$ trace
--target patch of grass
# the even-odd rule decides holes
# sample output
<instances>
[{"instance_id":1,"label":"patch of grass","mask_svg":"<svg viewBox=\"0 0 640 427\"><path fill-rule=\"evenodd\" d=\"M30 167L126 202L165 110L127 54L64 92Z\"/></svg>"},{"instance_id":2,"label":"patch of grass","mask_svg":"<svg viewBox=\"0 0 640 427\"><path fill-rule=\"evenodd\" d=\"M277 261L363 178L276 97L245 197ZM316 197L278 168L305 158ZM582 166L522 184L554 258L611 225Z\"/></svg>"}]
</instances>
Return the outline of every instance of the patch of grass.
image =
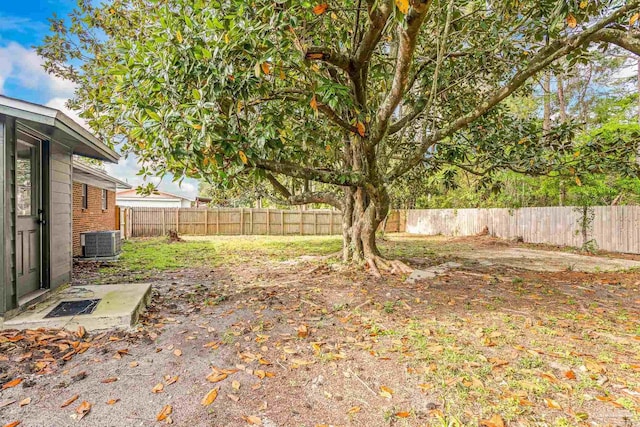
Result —
<instances>
[{"instance_id":1,"label":"patch of grass","mask_svg":"<svg viewBox=\"0 0 640 427\"><path fill-rule=\"evenodd\" d=\"M519 359L518 364L519 367L525 369L537 369L541 368L545 366L545 362L538 356L527 356Z\"/></svg>"},{"instance_id":2,"label":"patch of grass","mask_svg":"<svg viewBox=\"0 0 640 427\"><path fill-rule=\"evenodd\" d=\"M118 270L134 272L167 271L193 267L217 267L221 265L235 265L259 258L281 261L298 257L303 255L318 256L330 254L339 251L341 247L341 240L339 236L307 236L303 237L273 236L217 236L213 237L188 237L184 242L168 243L166 238L133 239L123 243L123 252L117 267L109 267L103 270L107 274Z\"/></svg>"}]
</instances>

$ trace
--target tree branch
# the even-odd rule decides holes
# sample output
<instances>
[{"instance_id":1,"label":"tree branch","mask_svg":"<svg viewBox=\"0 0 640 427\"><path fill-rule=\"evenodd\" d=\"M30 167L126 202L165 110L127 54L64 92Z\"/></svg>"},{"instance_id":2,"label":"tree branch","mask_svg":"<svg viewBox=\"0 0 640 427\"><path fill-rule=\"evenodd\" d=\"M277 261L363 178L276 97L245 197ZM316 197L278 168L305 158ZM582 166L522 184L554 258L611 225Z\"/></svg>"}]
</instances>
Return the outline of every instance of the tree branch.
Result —
<instances>
[{"instance_id":1,"label":"tree branch","mask_svg":"<svg viewBox=\"0 0 640 427\"><path fill-rule=\"evenodd\" d=\"M329 192L308 192L297 195L293 195L288 198L287 202L292 205L303 205L313 203L321 203L328 204L337 208L341 210L343 205L339 195Z\"/></svg>"},{"instance_id":2,"label":"tree branch","mask_svg":"<svg viewBox=\"0 0 640 427\"><path fill-rule=\"evenodd\" d=\"M346 55L340 52L331 49L327 47L310 47L305 53L305 60L313 60L322 61L331 64L349 73L352 71L353 67L350 58Z\"/></svg>"},{"instance_id":3,"label":"tree branch","mask_svg":"<svg viewBox=\"0 0 640 427\"><path fill-rule=\"evenodd\" d=\"M376 2L372 1L368 1L369 15L370 24L365 32L353 58L356 68L361 68L364 64L368 62L381 37L387 21L393 10L393 0L383 0L378 7L374 7Z\"/></svg>"},{"instance_id":4,"label":"tree branch","mask_svg":"<svg viewBox=\"0 0 640 427\"><path fill-rule=\"evenodd\" d=\"M603 42L615 44L637 55L640 55L640 34L632 34L632 33L616 29L605 28L595 33L591 39L591 41L598 42Z\"/></svg>"},{"instance_id":5,"label":"tree branch","mask_svg":"<svg viewBox=\"0 0 640 427\"><path fill-rule=\"evenodd\" d=\"M421 143L407 160L394 168L387 178L389 183L409 171L419 163L430 146L464 128L497 105L519 88L530 78L548 66L559 58L564 56L591 41L595 34L603 29L640 5L640 0L632 0L607 17L581 33L564 39L557 40L539 51L529 63L527 67L516 73L505 85L498 89L483 102L470 112L454 120L448 125L425 137Z\"/></svg>"},{"instance_id":6,"label":"tree branch","mask_svg":"<svg viewBox=\"0 0 640 427\"><path fill-rule=\"evenodd\" d=\"M339 195L326 191L327 192L307 192L297 195L292 195L290 191L275 177L271 173L267 173L266 177L276 191L282 195L284 199L280 198L274 200L279 203L290 205L301 205L313 203L321 203L328 204L342 210L342 202Z\"/></svg>"},{"instance_id":7,"label":"tree branch","mask_svg":"<svg viewBox=\"0 0 640 427\"><path fill-rule=\"evenodd\" d=\"M428 12L432 0L421 0L413 3L406 17L406 26L398 25L398 37L399 43L394 76L390 90L385 99L378 109L376 116L376 122L370 143L375 146L383 137L387 130L389 120L394 111L401 101L406 89L409 78L409 74L420 28Z\"/></svg>"},{"instance_id":8,"label":"tree branch","mask_svg":"<svg viewBox=\"0 0 640 427\"><path fill-rule=\"evenodd\" d=\"M327 105L323 103L318 102L317 105L318 110L325 114L332 122L338 125L349 132L356 133L358 132L357 127L352 125L341 117L332 109Z\"/></svg>"},{"instance_id":9,"label":"tree branch","mask_svg":"<svg viewBox=\"0 0 640 427\"><path fill-rule=\"evenodd\" d=\"M250 159L251 163L257 168L285 175L296 178L306 179L339 186L360 186L366 184L363 176L354 172L341 172L330 170L323 170L306 167L286 162L280 162L264 159Z\"/></svg>"}]
</instances>

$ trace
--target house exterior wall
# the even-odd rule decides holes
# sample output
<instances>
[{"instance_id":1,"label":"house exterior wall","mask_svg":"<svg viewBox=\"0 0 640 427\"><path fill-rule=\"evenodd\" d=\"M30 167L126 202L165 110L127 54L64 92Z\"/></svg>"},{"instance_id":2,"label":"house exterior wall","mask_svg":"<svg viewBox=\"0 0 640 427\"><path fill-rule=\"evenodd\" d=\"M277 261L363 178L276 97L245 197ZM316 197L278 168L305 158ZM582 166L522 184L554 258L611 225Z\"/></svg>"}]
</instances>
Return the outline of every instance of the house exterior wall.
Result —
<instances>
[{"instance_id":1,"label":"house exterior wall","mask_svg":"<svg viewBox=\"0 0 640 427\"><path fill-rule=\"evenodd\" d=\"M50 160L50 231L51 235L50 264L50 275L51 281L50 285L51 289L70 282L72 269L72 153L67 147L53 143L51 147Z\"/></svg>"},{"instance_id":2,"label":"house exterior wall","mask_svg":"<svg viewBox=\"0 0 640 427\"><path fill-rule=\"evenodd\" d=\"M0 115L3 130L2 135L2 140L3 161L1 165L3 178L2 195L3 203L3 222L4 238L0 241L3 249L3 275L2 279L3 283L2 301L0 301L0 314L16 307L17 301L15 266L15 240L16 236L15 215L15 155L16 133L16 122L14 117Z\"/></svg>"},{"instance_id":3,"label":"house exterior wall","mask_svg":"<svg viewBox=\"0 0 640 427\"><path fill-rule=\"evenodd\" d=\"M82 256L82 250L80 238L81 233L92 231L108 231L117 229L116 218L116 197L115 192L111 190L107 190L107 210L102 210L102 188L90 185L88 185L88 205L87 209L82 209L82 188L83 184L79 182L73 182L73 256Z\"/></svg>"}]
</instances>

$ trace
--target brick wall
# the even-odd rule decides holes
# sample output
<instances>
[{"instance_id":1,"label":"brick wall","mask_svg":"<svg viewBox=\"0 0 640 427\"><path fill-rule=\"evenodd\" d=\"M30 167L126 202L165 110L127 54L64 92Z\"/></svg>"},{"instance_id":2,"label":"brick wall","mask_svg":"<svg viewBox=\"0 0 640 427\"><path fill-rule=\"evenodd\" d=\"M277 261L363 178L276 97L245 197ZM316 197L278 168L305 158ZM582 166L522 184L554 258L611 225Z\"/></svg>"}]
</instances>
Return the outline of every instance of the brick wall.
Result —
<instances>
[{"instance_id":1,"label":"brick wall","mask_svg":"<svg viewBox=\"0 0 640 427\"><path fill-rule=\"evenodd\" d=\"M80 233L91 231L108 231L117 229L116 222L115 191L107 191L107 210L102 210L102 189L88 185L88 204L87 209L82 209L82 183L73 182L73 256L82 256L82 250L80 242Z\"/></svg>"}]
</instances>

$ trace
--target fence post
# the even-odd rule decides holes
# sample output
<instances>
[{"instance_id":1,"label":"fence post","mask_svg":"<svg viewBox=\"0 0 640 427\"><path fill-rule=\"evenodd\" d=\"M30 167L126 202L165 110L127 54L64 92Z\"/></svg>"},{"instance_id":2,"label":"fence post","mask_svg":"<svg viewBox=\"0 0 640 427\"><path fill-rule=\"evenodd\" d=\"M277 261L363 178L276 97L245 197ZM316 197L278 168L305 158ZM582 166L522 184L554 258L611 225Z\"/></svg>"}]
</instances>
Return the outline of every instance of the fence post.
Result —
<instances>
[{"instance_id":1,"label":"fence post","mask_svg":"<svg viewBox=\"0 0 640 427\"><path fill-rule=\"evenodd\" d=\"M204 235L207 236L208 234L208 207L206 207L204 212L205 214L205 230Z\"/></svg>"},{"instance_id":2,"label":"fence post","mask_svg":"<svg viewBox=\"0 0 640 427\"><path fill-rule=\"evenodd\" d=\"M253 208L251 208L250 211L250 233L248 234L253 235L254 233L254 229L253 212Z\"/></svg>"},{"instance_id":3,"label":"fence post","mask_svg":"<svg viewBox=\"0 0 640 427\"><path fill-rule=\"evenodd\" d=\"M281 235L284 235L285 233L284 213L284 210L280 210L281 222Z\"/></svg>"},{"instance_id":4,"label":"fence post","mask_svg":"<svg viewBox=\"0 0 640 427\"><path fill-rule=\"evenodd\" d=\"M268 235L272 234L270 232L270 208L267 208L266 223L266 234Z\"/></svg>"},{"instance_id":5,"label":"fence post","mask_svg":"<svg viewBox=\"0 0 640 427\"><path fill-rule=\"evenodd\" d=\"M242 208L240 208L240 234L243 235L244 235L244 209Z\"/></svg>"},{"instance_id":6,"label":"fence post","mask_svg":"<svg viewBox=\"0 0 640 427\"><path fill-rule=\"evenodd\" d=\"M219 229L219 207L217 207L216 210L216 233L214 234L218 235L220 234Z\"/></svg>"},{"instance_id":7,"label":"fence post","mask_svg":"<svg viewBox=\"0 0 640 427\"><path fill-rule=\"evenodd\" d=\"M166 224L165 213L165 209L162 209L162 233L164 237L167 233L166 232Z\"/></svg>"}]
</instances>

